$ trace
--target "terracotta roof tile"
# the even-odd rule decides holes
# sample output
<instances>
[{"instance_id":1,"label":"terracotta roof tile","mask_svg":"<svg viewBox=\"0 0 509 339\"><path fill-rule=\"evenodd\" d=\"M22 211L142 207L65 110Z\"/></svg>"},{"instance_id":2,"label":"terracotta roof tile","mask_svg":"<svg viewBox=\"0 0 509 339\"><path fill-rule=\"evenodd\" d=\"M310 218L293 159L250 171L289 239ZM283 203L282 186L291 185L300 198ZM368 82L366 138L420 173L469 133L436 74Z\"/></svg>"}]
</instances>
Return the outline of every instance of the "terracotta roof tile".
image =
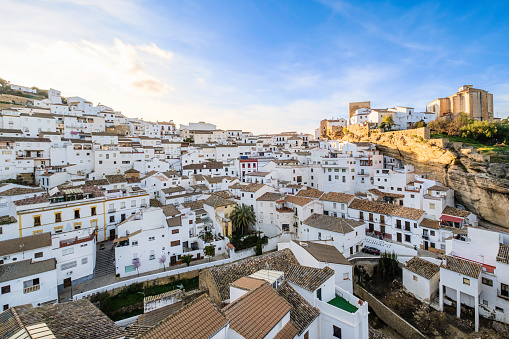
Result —
<instances>
[{"instance_id":1,"label":"terracotta roof tile","mask_svg":"<svg viewBox=\"0 0 509 339\"><path fill-rule=\"evenodd\" d=\"M292 322L288 322L277 334L274 338L275 339L292 339L297 335L298 331L298 329L294 326Z\"/></svg>"},{"instance_id":2,"label":"terracotta roof tile","mask_svg":"<svg viewBox=\"0 0 509 339\"><path fill-rule=\"evenodd\" d=\"M446 206L442 212L442 214L443 214L460 217L464 218L468 217L471 213L471 212L464 210L458 209L450 206Z\"/></svg>"},{"instance_id":3,"label":"terracotta roof tile","mask_svg":"<svg viewBox=\"0 0 509 339\"><path fill-rule=\"evenodd\" d=\"M304 197L288 196L287 196L285 200L286 201L293 204L301 206L305 206L307 204L313 201L312 199Z\"/></svg>"},{"instance_id":4,"label":"terracotta roof tile","mask_svg":"<svg viewBox=\"0 0 509 339\"><path fill-rule=\"evenodd\" d=\"M259 183L251 183L247 185L246 185L241 188L241 191L248 192L256 192L266 186L266 185Z\"/></svg>"},{"instance_id":5,"label":"terracotta roof tile","mask_svg":"<svg viewBox=\"0 0 509 339\"><path fill-rule=\"evenodd\" d=\"M297 244L313 256L317 261L336 264L340 264L352 266L352 265L337 248L333 246L314 242L310 241L299 241L291 240Z\"/></svg>"},{"instance_id":6,"label":"terracotta roof tile","mask_svg":"<svg viewBox=\"0 0 509 339\"><path fill-rule=\"evenodd\" d=\"M287 281L285 281L277 288L277 293L289 303L292 307L290 313L290 317L291 321L295 326L298 330L298 333L300 336L319 315L320 311L318 308L314 307L305 299L301 295L295 291Z\"/></svg>"},{"instance_id":7,"label":"terracotta roof tile","mask_svg":"<svg viewBox=\"0 0 509 339\"><path fill-rule=\"evenodd\" d=\"M285 195L280 193L267 192L255 200L260 201L273 201L273 202L277 201L284 200L286 196Z\"/></svg>"},{"instance_id":8,"label":"terracotta roof tile","mask_svg":"<svg viewBox=\"0 0 509 339\"><path fill-rule=\"evenodd\" d=\"M320 214L315 213L312 215L303 222L303 224L316 228L330 231L345 234L354 231L354 228L360 226L364 224L363 222L350 219L341 218Z\"/></svg>"},{"instance_id":9,"label":"terracotta roof tile","mask_svg":"<svg viewBox=\"0 0 509 339\"><path fill-rule=\"evenodd\" d=\"M321 191L313 188L307 188L299 191L296 195L298 197L306 197L316 199L320 198L320 197L325 193Z\"/></svg>"},{"instance_id":10,"label":"terracotta roof tile","mask_svg":"<svg viewBox=\"0 0 509 339\"><path fill-rule=\"evenodd\" d=\"M223 312L230 321L230 328L245 338L260 339L264 338L284 316L290 312L291 306L284 298L280 297L269 284L265 283L256 289L247 293L224 308Z\"/></svg>"},{"instance_id":11,"label":"terracotta roof tile","mask_svg":"<svg viewBox=\"0 0 509 339\"><path fill-rule=\"evenodd\" d=\"M242 289L250 291L255 289L259 287L265 283L265 281L263 280L258 279L250 277L242 277L231 283L231 286Z\"/></svg>"},{"instance_id":12,"label":"terracotta roof tile","mask_svg":"<svg viewBox=\"0 0 509 339\"><path fill-rule=\"evenodd\" d=\"M404 267L410 271L419 275L423 277L428 280L430 280L436 274L440 271L440 266L428 261L415 256L406 263Z\"/></svg>"},{"instance_id":13,"label":"terracotta roof tile","mask_svg":"<svg viewBox=\"0 0 509 339\"><path fill-rule=\"evenodd\" d=\"M343 203L348 203L354 199L355 195L348 194L344 193L332 192L328 192L330 193L326 193L321 196L320 200L325 201L329 201Z\"/></svg>"},{"instance_id":14,"label":"terracotta roof tile","mask_svg":"<svg viewBox=\"0 0 509 339\"><path fill-rule=\"evenodd\" d=\"M229 323L226 318L208 298L206 295L202 295L190 303L186 305L178 311L164 320L142 336L143 339L178 339L185 338L208 339Z\"/></svg>"},{"instance_id":15,"label":"terracotta roof tile","mask_svg":"<svg viewBox=\"0 0 509 339\"><path fill-rule=\"evenodd\" d=\"M328 267L322 269L298 265L292 265L288 271L289 272L285 272L285 278L291 282L309 291L314 291L329 279L334 276L334 270Z\"/></svg>"},{"instance_id":16,"label":"terracotta roof tile","mask_svg":"<svg viewBox=\"0 0 509 339\"><path fill-rule=\"evenodd\" d=\"M499 246L499 250L496 259L498 261L507 264L509 264L509 245L501 244Z\"/></svg>"},{"instance_id":17,"label":"terracotta roof tile","mask_svg":"<svg viewBox=\"0 0 509 339\"><path fill-rule=\"evenodd\" d=\"M27 236L19 238L15 238L8 240L0 241L0 256L36 249L53 245L52 244L51 233L46 233Z\"/></svg>"},{"instance_id":18,"label":"terracotta roof tile","mask_svg":"<svg viewBox=\"0 0 509 339\"><path fill-rule=\"evenodd\" d=\"M420 222L420 226L423 227L435 229L438 229L439 227L439 221L437 220L433 220L426 218L422 218L424 219Z\"/></svg>"},{"instance_id":19,"label":"terracotta roof tile","mask_svg":"<svg viewBox=\"0 0 509 339\"><path fill-rule=\"evenodd\" d=\"M478 279L482 270L482 265L478 263L455 257L451 256L446 256L446 262L442 263L441 267L461 274L469 276Z\"/></svg>"}]
</instances>

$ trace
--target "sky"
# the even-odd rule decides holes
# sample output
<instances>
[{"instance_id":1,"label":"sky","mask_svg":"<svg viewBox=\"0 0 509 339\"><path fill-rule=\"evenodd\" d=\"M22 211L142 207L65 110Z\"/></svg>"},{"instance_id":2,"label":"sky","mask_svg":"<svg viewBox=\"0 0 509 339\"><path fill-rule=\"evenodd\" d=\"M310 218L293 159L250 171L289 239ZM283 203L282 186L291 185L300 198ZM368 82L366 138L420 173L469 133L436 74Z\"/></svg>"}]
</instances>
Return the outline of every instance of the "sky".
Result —
<instances>
[{"instance_id":1,"label":"sky","mask_svg":"<svg viewBox=\"0 0 509 339\"><path fill-rule=\"evenodd\" d=\"M201 121L213 123L223 129L240 129L258 134L294 131L312 133L323 118L348 117L348 102L370 100L373 108L408 106L424 112L427 103L439 97L450 96L466 83L494 94L495 117L508 117L509 110L509 1L379 1L289 0L285 1L247 0L154 1L144 0L0 0L2 24L0 36L0 77L19 85L60 89L63 96L79 96L111 107L129 117L136 117L151 121L173 121L178 125Z\"/></svg>"}]
</instances>

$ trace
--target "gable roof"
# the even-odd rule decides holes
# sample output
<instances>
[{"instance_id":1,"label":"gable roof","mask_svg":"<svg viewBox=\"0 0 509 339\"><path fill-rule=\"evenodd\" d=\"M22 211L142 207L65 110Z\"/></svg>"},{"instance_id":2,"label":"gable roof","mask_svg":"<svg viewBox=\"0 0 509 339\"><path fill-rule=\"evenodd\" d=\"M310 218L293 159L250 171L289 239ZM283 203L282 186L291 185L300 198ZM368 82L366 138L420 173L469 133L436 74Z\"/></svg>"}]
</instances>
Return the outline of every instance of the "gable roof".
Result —
<instances>
[{"instance_id":1,"label":"gable roof","mask_svg":"<svg viewBox=\"0 0 509 339\"><path fill-rule=\"evenodd\" d=\"M341 218L320 214L315 213L312 215L303 222L303 224L316 228L330 231L345 234L354 231L354 228L363 225L364 223L356 220Z\"/></svg>"},{"instance_id":2,"label":"gable roof","mask_svg":"<svg viewBox=\"0 0 509 339\"><path fill-rule=\"evenodd\" d=\"M173 217L173 216L181 214L181 213L173 204L169 204L161 207L165 216L168 217Z\"/></svg>"},{"instance_id":3,"label":"gable roof","mask_svg":"<svg viewBox=\"0 0 509 339\"><path fill-rule=\"evenodd\" d=\"M116 175L105 175L106 180L107 179L110 184L122 183L126 183L127 181L127 180L124 175L118 174L114 174Z\"/></svg>"},{"instance_id":4,"label":"gable roof","mask_svg":"<svg viewBox=\"0 0 509 339\"><path fill-rule=\"evenodd\" d=\"M41 261L32 261L32 259L18 261L7 264L0 265L0 283L1 283L29 276L49 271L56 269L56 260L54 258Z\"/></svg>"},{"instance_id":5,"label":"gable roof","mask_svg":"<svg viewBox=\"0 0 509 339\"><path fill-rule=\"evenodd\" d=\"M291 306L286 300L279 296L275 290L268 284L264 284L252 291L247 293L224 308L223 311L230 322L230 328L245 338L260 339L264 338L285 315L291 310Z\"/></svg>"},{"instance_id":6,"label":"gable roof","mask_svg":"<svg viewBox=\"0 0 509 339\"><path fill-rule=\"evenodd\" d=\"M211 206L215 208L225 206L232 205L236 203L234 202L223 198L217 195L212 195L202 203Z\"/></svg>"},{"instance_id":7,"label":"gable roof","mask_svg":"<svg viewBox=\"0 0 509 339\"><path fill-rule=\"evenodd\" d=\"M320 311L318 308L314 307L305 299L301 295L295 291L287 281L285 281L277 288L277 293L289 303L292 307L290 313L290 317L291 321L295 326L298 330L300 336L319 315Z\"/></svg>"},{"instance_id":8,"label":"gable roof","mask_svg":"<svg viewBox=\"0 0 509 339\"><path fill-rule=\"evenodd\" d=\"M11 240L0 241L0 256L26 251L32 250L40 248L47 247L52 245L51 236L50 232L18 238L9 239Z\"/></svg>"},{"instance_id":9,"label":"gable roof","mask_svg":"<svg viewBox=\"0 0 509 339\"><path fill-rule=\"evenodd\" d=\"M320 200L325 201L337 202L342 203L348 203L354 199L355 195L343 193L335 192L324 193L320 198Z\"/></svg>"},{"instance_id":10,"label":"gable roof","mask_svg":"<svg viewBox=\"0 0 509 339\"><path fill-rule=\"evenodd\" d=\"M289 195L291 196L287 196L285 200L286 201L299 206L304 206L309 203L313 201L314 200L306 197L299 197L293 196Z\"/></svg>"},{"instance_id":11,"label":"gable roof","mask_svg":"<svg viewBox=\"0 0 509 339\"><path fill-rule=\"evenodd\" d=\"M323 194L324 192L321 191L313 188L307 188L299 191L296 195L298 197L307 197L316 199L320 198Z\"/></svg>"},{"instance_id":12,"label":"gable roof","mask_svg":"<svg viewBox=\"0 0 509 339\"><path fill-rule=\"evenodd\" d=\"M440 271L440 266L435 264L431 262L415 256L406 263L404 267L410 271L417 274L426 279L429 280L436 274Z\"/></svg>"},{"instance_id":13,"label":"gable roof","mask_svg":"<svg viewBox=\"0 0 509 339\"><path fill-rule=\"evenodd\" d=\"M446 206L442 212L442 214L443 214L460 217L464 218L468 217L471 213L471 212L464 210L458 209L450 206Z\"/></svg>"},{"instance_id":14,"label":"gable roof","mask_svg":"<svg viewBox=\"0 0 509 339\"><path fill-rule=\"evenodd\" d=\"M497 261L507 264L509 264L509 245L504 244L500 244L499 246L499 250L497 255L496 260Z\"/></svg>"},{"instance_id":15,"label":"gable roof","mask_svg":"<svg viewBox=\"0 0 509 339\"><path fill-rule=\"evenodd\" d=\"M285 199L285 195L280 193L268 192L265 193L256 199L256 201L278 201L283 200Z\"/></svg>"},{"instance_id":16,"label":"gable roof","mask_svg":"<svg viewBox=\"0 0 509 339\"><path fill-rule=\"evenodd\" d=\"M241 191L248 192L256 192L266 186L266 185L259 183L251 183L247 185L246 185L241 188Z\"/></svg>"},{"instance_id":17,"label":"gable roof","mask_svg":"<svg viewBox=\"0 0 509 339\"><path fill-rule=\"evenodd\" d=\"M323 262L335 264L339 264L353 266L335 246L318 243L310 241L299 241L291 240L305 250L320 262Z\"/></svg>"},{"instance_id":18,"label":"gable roof","mask_svg":"<svg viewBox=\"0 0 509 339\"><path fill-rule=\"evenodd\" d=\"M185 338L208 339L228 324L228 320L213 304L206 295L202 295L190 303L184 306L178 311L161 322L143 335L140 337L144 339L178 339Z\"/></svg>"},{"instance_id":19,"label":"gable roof","mask_svg":"<svg viewBox=\"0 0 509 339\"><path fill-rule=\"evenodd\" d=\"M298 265L291 265L289 270L285 274L285 278L291 282L309 291L313 292L329 279L334 276L334 270L328 267L324 267L323 269L304 266Z\"/></svg>"},{"instance_id":20,"label":"gable roof","mask_svg":"<svg viewBox=\"0 0 509 339\"><path fill-rule=\"evenodd\" d=\"M481 264L470 261L456 257L450 256L446 256L446 262L441 264L441 268L442 267L449 270L478 279L482 270L482 266Z\"/></svg>"}]
</instances>

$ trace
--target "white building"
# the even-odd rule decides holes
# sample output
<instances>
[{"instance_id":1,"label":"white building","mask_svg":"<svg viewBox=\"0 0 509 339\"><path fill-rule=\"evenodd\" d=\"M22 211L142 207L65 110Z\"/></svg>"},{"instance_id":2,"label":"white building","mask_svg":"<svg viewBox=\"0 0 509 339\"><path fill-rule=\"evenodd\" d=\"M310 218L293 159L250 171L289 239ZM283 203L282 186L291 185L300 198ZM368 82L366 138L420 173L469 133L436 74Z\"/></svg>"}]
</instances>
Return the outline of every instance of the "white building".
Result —
<instances>
[{"instance_id":1,"label":"white building","mask_svg":"<svg viewBox=\"0 0 509 339\"><path fill-rule=\"evenodd\" d=\"M429 303L438 293L440 277L440 266L427 260L415 256L407 262L405 264L402 268L402 275L403 285L406 290L418 299Z\"/></svg>"}]
</instances>

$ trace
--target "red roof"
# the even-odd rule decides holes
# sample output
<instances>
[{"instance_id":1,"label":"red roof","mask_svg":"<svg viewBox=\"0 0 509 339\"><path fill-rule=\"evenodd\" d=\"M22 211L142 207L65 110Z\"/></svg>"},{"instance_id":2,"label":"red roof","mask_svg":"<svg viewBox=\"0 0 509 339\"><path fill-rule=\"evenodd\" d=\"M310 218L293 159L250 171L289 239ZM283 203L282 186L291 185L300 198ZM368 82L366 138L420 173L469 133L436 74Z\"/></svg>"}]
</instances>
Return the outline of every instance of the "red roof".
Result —
<instances>
[{"instance_id":1,"label":"red roof","mask_svg":"<svg viewBox=\"0 0 509 339\"><path fill-rule=\"evenodd\" d=\"M442 215L440 218L441 220L455 222L460 223L464 221L464 219L462 218L446 215Z\"/></svg>"}]
</instances>

